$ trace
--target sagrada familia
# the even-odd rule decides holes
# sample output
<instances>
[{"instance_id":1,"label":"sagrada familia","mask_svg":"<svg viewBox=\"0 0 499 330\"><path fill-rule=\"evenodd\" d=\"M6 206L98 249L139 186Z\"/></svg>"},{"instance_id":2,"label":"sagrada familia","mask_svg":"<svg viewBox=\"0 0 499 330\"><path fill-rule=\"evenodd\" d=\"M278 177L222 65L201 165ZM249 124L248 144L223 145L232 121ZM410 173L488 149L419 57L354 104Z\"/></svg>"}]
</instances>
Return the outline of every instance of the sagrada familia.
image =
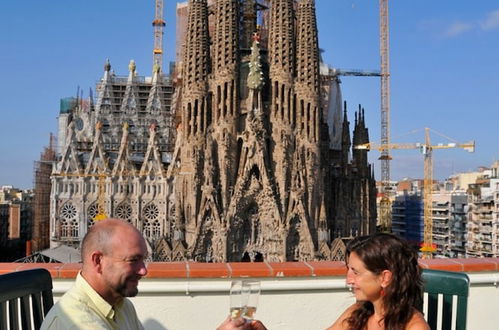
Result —
<instances>
[{"instance_id":1,"label":"sagrada familia","mask_svg":"<svg viewBox=\"0 0 499 330\"><path fill-rule=\"evenodd\" d=\"M77 246L99 212L130 222L141 231L149 244L155 261L190 260L208 262L244 261L297 261L342 259L345 240L354 236L374 232L376 222L376 191L373 170L367 159L367 151L354 149L354 145L370 142L362 108L356 113L352 139L346 108L340 98L338 80L331 77L321 62L314 0L295 0L190 0L184 5L185 17L176 23L183 24L181 58L177 61L175 73L170 76L163 75L160 66L154 66L152 78L137 76L135 63L130 61L128 77L116 76L106 61L103 78L97 83L97 96L88 100L77 99L70 107L61 107L59 118L60 155L52 173L50 236L52 247L62 244Z\"/></svg>"}]
</instances>

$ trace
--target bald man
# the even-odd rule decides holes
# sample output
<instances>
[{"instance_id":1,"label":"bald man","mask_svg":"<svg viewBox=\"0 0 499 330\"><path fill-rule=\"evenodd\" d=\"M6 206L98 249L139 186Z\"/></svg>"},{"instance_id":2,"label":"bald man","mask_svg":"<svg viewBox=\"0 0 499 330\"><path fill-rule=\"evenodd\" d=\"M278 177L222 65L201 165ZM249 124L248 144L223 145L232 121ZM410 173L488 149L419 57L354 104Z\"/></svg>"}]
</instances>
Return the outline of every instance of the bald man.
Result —
<instances>
[{"instance_id":1,"label":"bald man","mask_svg":"<svg viewBox=\"0 0 499 330\"><path fill-rule=\"evenodd\" d=\"M82 242L81 249L83 263L81 272L77 276L75 284L69 291L65 293L49 312L42 325L41 329L143 329L133 305L130 300L126 298L136 296L138 292L138 281L147 274L145 262L147 255L147 247L145 241L139 231L131 225L121 220L115 219L107 219L97 223L89 229Z\"/></svg>"},{"instance_id":2,"label":"bald man","mask_svg":"<svg viewBox=\"0 0 499 330\"><path fill-rule=\"evenodd\" d=\"M139 231L131 225L119 219L107 219L96 223L89 230L83 239L81 247L82 261L82 270L77 276L75 284L50 310L40 329L121 329L144 329L137 316L134 306L127 297L137 296L138 290L138 281L147 274L145 262L147 255L147 247L145 241ZM242 318L234 320L227 318L216 330L239 330L262 329L253 326L253 323L245 322Z\"/></svg>"}]
</instances>

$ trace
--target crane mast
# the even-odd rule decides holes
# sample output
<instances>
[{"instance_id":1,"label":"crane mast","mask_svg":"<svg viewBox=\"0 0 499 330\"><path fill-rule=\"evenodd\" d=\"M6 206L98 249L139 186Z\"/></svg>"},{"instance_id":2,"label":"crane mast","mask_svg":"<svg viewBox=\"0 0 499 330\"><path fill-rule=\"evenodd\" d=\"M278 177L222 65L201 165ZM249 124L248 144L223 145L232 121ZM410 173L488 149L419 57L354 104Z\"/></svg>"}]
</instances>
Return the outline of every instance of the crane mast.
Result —
<instances>
[{"instance_id":1,"label":"crane mast","mask_svg":"<svg viewBox=\"0 0 499 330\"><path fill-rule=\"evenodd\" d=\"M421 149L424 156L424 185L423 189L424 211L424 222L423 245L421 249L424 258L431 258L435 249L433 245L433 203L432 196L433 174L432 144L431 145L429 128L425 128L425 146Z\"/></svg>"},{"instance_id":2,"label":"crane mast","mask_svg":"<svg viewBox=\"0 0 499 330\"><path fill-rule=\"evenodd\" d=\"M388 7L388 0L379 0L380 20L380 47L381 69L381 145L386 146L390 145L390 76L389 53L389 30ZM382 148L380 158L381 166L381 196L379 218L379 224L381 231L391 231L391 217L390 164L391 157L390 154L390 148Z\"/></svg>"},{"instance_id":3,"label":"crane mast","mask_svg":"<svg viewBox=\"0 0 499 330\"><path fill-rule=\"evenodd\" d=\"M165 25L165 21L163 19L163 0L155 0L155 17L152 23L154 30L154 37L153 60L153 71L155 66L159 66L160 70L162 70L163 41L163 33L164 35L163 29Z\"/></svg>"}]
</instances>

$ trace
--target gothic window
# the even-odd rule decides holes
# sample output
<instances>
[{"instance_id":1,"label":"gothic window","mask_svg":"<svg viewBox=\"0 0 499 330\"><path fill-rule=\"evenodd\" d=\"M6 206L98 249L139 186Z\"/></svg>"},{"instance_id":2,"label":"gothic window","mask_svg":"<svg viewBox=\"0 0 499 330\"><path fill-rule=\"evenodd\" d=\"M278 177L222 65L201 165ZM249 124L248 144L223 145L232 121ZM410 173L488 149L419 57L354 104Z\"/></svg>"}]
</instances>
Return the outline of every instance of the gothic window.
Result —
<instances>
[{"instance_id":1,"label":"gothic window","mask_svg":"<svg viewBox=\"0 0 499 330\"><path fill-rule=\"evenodd\" d=\"M151 227L152 235L153 238L159 238L161 235L161 226L158 220L157 220L153 222Z\"/></svg>"},{"instance_id":2,"label":"gothic window","mask_svg":"<svg viewBox=\"0 0 499 330\"><path fill-rule=\"evenodd\" d=\"M160 237L161 235L161 226L158 220L151 221L149 220L144 220L143 225L143 232L144 236L150 239L156 239Z\"/></svg>"},{"instance_id":3,"label":"gothic window","mask_svg":"<svg viewBox=\"0 0 499 330\"><path fill-rule=\"evenodd\" d=\"M130 223L132 222L132 210L131 206L127 203L122 203L116 207L115 214L116 217L124 220Z\"/></svg>"},{"instance_id":4,"label":"gothic window","mask_svg":"<svg viewBox=\"0 0 499 330\"><path fill-rule=\"evenodd\" d=\"M78 231L77 212L75 206L68 202L62 206L60 210L61 232L61 237L78 237Z\"/></svg>"},{"instance_id":5,"label":"gothic window","mask_svg":"<svg viewBox=\"0 0 499 330\"><path fill-rule=\"evenodd\" d=\"M97 203L92 203L94 204L91 204L87 211L88 216L87 219L87 224L88 228L92 227L93 226L95 222L94 219L95 217L98 213L98 207Z\"/></svg>"},{"instance_id":6,"label":"gothic window","mask_svg":"<svg viewBox=\"0 0 499 330\"><path fill-rule=\"evenodd\" d=\"M143 215L145 219L152 222L152 221L157 220L157 219L159 215L159 210L157 206L153 203L151 203L146 206L143 211Z\"/></svg>"}]
</instances>

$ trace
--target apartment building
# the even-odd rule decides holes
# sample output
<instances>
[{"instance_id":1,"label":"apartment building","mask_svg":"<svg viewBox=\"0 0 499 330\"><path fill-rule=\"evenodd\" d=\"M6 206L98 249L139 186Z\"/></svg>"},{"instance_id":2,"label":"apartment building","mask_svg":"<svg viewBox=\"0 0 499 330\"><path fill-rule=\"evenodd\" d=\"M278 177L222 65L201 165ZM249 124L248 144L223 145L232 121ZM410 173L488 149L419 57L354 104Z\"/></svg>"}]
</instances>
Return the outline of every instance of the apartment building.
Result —
<instances>
[{"instance_id":1,"label":"apartment building","mask_svg":"<svg viewBox=\"0 0 499 330\"><path fill-rule=\"evenodd\" d=\"M440 256L455 258L465 256L466 230L466 216L468 208L467 203L468 197L465 191L440 191L432 194L433 204L432 211L433 219L433 242L436 246L437 250L437 255Z\"/></svg>"},{"instance_id":2,"label":"apartment building","mask_svg":"<svg viewBox=\"0 0 499 330\"><path fill-rule=\"evenodd\" d=\"M499 255L499 180L496 174L496 178L484 178L479 180L474 184L470 185L469 193L470 197L467 232L466 257L498 257Z\"/></svg>"}]
</instances>

